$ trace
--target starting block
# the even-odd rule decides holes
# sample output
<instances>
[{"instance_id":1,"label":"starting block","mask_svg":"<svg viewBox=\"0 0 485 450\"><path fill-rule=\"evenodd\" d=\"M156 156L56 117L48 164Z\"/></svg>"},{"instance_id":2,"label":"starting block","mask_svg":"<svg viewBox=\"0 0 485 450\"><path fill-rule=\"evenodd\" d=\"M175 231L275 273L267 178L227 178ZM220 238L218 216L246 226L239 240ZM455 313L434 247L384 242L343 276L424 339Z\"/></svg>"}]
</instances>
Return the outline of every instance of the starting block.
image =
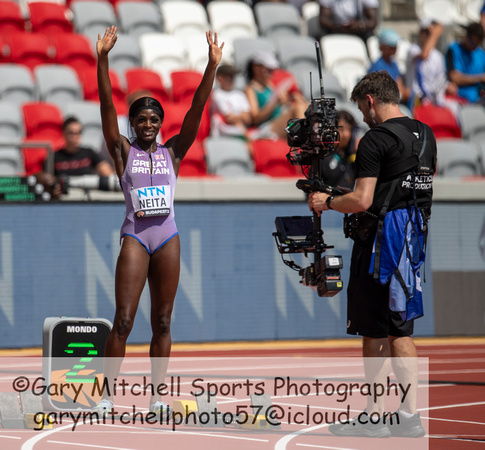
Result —
<instances>
[{"instance_id":1,"label":"starting block","mask_svg":"<svg viewBox=\"0 0 485 450\"><path fill-rule=\"evenodd\" d=\"M250 394L251 403L253 406L253 413L257 414L262 411L264 412L263 418L265 423L264 427L274 429L281 429L281 423L272 423L272 421L267 422L268 417L271 413L273 407L271 397L267 393L259 395L260 394ZM262 407L262 409L258 408ZM262 415L260 414L258 417Z\"/></svg>"},{"instance_id":2,"label":"starting block","mask_svg":"<svg viewBox=\"0 0 485 450\"><path fill-rule=\"evenodd\" d=\"M23 429L28 428L32 429L37 428L42 424L42 429L52 428L52 423L43 412L42 403L40 397L35 395L31 392L21 392L19 402L19 395L15 392L4 392L0 394L0 426L5 429Z\"/></svg>"},{"instance_id":3,"label":"starting block","mask_svg":"<svg viewBox=\"0 0 485 450\"><path fill-rule=\"evenodd\" d=\"M184 419L185 424L189 425L193 423L203 427L221 428L222 427L230 426L242 429L255 430L260 430L281 429L280 423L275 423L271 421L272 404L271 397L267 394L259 395L251 394L250 399L253 410L252 413L245 413L233 414L229 412L224 412L219 411L215 393L196 396L196 400L174 400L172 407L174 414L177 414ZM193 421L189 418L193 415Z\"/></svg>"},{"instance_id":4,"label":"starting block","mask_svg":"<svg viewBox=\"0 0 485 450\"><path fill-rule=\"evenodd\" d=\"M173 402L172 409L174 413L176 413L181 414L184 419L192 413L197 414L198 409L197 404L197 402L192 400L174 400Z\"/></svg>"}]
</instances>

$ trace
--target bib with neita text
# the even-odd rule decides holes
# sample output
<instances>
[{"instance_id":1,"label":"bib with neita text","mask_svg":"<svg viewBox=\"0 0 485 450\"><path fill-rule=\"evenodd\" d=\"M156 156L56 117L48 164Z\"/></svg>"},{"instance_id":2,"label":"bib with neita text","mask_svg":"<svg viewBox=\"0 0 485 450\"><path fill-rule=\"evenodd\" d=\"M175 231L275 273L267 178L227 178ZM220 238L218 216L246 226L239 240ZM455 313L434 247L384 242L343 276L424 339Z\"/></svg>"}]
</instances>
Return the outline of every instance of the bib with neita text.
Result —
<instances>
[{"instance_id":1,"label":"bib with neita text","mask_svg":"<svg viewBox=\"0 0 485 450\"><path fill-rule=\"evenodd\" d=\"M171 196L171 186L167 185L161 186L153 186L134 189L131 190L131 195L134 211L137 217L141 217L162 216L170 214Z\"/></svg>"}]
</instances>

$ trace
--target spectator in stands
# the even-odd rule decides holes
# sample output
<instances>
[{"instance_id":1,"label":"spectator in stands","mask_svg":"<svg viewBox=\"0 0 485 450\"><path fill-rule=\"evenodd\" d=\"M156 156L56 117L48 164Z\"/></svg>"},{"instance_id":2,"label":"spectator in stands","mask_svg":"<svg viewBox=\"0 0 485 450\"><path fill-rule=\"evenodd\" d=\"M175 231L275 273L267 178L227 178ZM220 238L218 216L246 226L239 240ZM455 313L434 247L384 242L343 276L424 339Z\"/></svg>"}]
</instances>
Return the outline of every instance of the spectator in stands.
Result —
<instances>
[{"instance_id":1,"label":"spectator in stands","mask_svg":"<svg viewBox=\"0 0 485 450\"><path fill-rule=\"evenodd\" d=\"M458 95L464 98L471 103L480 103L485 104L484 94L485 96L485 50L481 47L484 36L484 30L480 23L471 23L466 28L466 33L462 40L452 43L449 47L446 53L446 62L448 74L448 78L458 86Z\"/></svg>"},{"instance_id":2,"label":"spectator in stands","mask_svg":"<svg viewBox=\"0 0 485 450\"><path fill-rule=\"evenodd\" d=\"M234 65L224 64L218 67L216 75L217 87L213 89L211 100L211 132L213 136L231 136L246 139L247 135L247 130L251 123L251 114L248 99L242 90L235 88L235 78L237 74L237 70Z\"/></svg>"},{"instance_id":3,"label":"spectator in stands","mask_svg":"<svg viewBox=\"0 0 485 450\"><path fill-rule=\"evenodd\" d=\"M444 56L436 47L443 33L443 26L438 22L427 19L423 19L420 23L418 38L418 43L411 44L407 58L405 84L411 89L408 105L411 110L417 105L429 103L449 108L457 115L459 104L453 98L457 96L458 91L455 83L451 82L447 79L446 68Z\"/></svg>"},{"instance_id":4,"label":"spectator in stands","mask_svg":"<svg viewBox=\"0 0 485 450\"><path fill-rule=\"evenodd\" d=\"M251 126L256 127L249 132L250 139L269 138L279 138L286 139L286 131L287 121L291 118L303 118L308 103L300 92L291 89L292 82L282 81L278 86L274 86L272 79L273 72L278 66L278 62L274 54L266 51L258 51L249 61L247 67L247 83L245 92L249 102L251 115Z\"/></svg>"},{"instance_id":5,"label":"spectator in stands","mask_svg":"<svg viewBox=\"0 0 485 450\"><path fill-rule=\"evenodd\" d=\"M330 186L351 189L353 188L355 181L355 161L357 146L362 134L352 114L345 110L340 110L337 114L340 138L339 145L334 153L321 160L321 165L320 167L323 181Z\"/></svg>"},{"instance_id":6,"label":"spectator in stands","mask_svg":"<svg viewBox=\"0 0 485 450\"><path fill-rule=\"evenodd\" d=\"M356 35L360 37L365 41L374 34L378 21L378 12L379 4L378 0L319 0L320 8L319 22L322 29L323 34L339 33Z\"/></svg>"},{"instance_id":7,"label":"spectator in stands","mask_svg":"<svg viewBox=\"0 0 485 450\"><path fill-rule=\"evenodd\" d=\"M376 71L386 70L396 82L398 86L401 98L401 102L405 103L409 97L409 91L404 84L403 77L393 56L396 54L397 48L401 39L399 35L395 30L389 29L382 29L378 34L379 47L381 54L380 58L373 62L369 68L368 73Z\"/></svg>"},{"instance_id":8,"label":"spectator in stands","mask_svg":"<svg viewBox=\"0 0 485 450\"><path fill-rule=\"evenodd\" d=\"M65 143L63 148L54 153L54 174L47 173L46 167L42 173L36 175L38 180L48 188L54 198L59 198L62 193L59 181L59 177L64 176L78 176L94 174L104 177L114 174L112 167L101 155L90 148L81 146L82 125L76 117L69 117L64 121L62 129Z\"/></svg>"}]
</instances>

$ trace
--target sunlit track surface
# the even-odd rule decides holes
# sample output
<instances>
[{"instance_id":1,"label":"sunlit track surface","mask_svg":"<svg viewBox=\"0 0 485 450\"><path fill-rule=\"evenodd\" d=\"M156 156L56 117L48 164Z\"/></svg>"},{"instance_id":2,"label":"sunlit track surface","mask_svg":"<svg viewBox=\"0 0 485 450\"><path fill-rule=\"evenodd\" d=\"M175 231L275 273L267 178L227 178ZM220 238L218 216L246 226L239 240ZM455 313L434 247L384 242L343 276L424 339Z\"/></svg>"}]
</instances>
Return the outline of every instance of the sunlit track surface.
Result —
<instances>
[{"instance_id":1,"label":"sunlit track surface","mask_svg":"<svg viewBox=\"0 0 485 450\"><path fill-rule=\"evenodd\" d=\"M103 425L78 424L73 432L74 422L69 420L43 431L0 429L0 449L50 449L145 449L151 446L169 448L280 449L375 449L379 448L408 449L485 449L485 340L418 340L419 358L429 358L429 383L421 388L429 392L429 403L420 410L423 423L428 432L426 439L404 439L339 438L328 433L328 424L308 424L296 425L283 420L279 429L263 430L240 429L230 426L224 428L196 426L192 424L176 426L175 432L170 424L154 425L135 423L123 424L117 421ZM188 393L195 376L209 377L215 383L230 385L238 382L241 374L254 376L256 380L275 383L273 378L291 376L301 384L318 377L322 379L363 379L363 373L359 371L357 362L361 353L358 341L343 344L339 341L333 345L314 342L268 343L228 344L222 346L175 346L170 364L181 379L181 390L186 399L194 398ZM280 392L285 395L271 395L273 404L281 405L295 413L310 405L312 411L343 411L342 405L337 402L307 397ZM232 395L225 393L217 398L219 411L235 412L238 405L248 404L248 397L239 391ZM144 347L133 348L127 359L133 358L133 367L137 358L148 355ZM1 373L0 378L0 389L5 392L10 374ZM121 412L130 412L131 398L117 405ZM137 366L135 372L149 374L149 367ZM351 416L357 414L363 403L351 410ZM147 412L148 402L140 407L140 412ZM38 368L39 358L33 364Z\"/></svg>"}]
</instances>

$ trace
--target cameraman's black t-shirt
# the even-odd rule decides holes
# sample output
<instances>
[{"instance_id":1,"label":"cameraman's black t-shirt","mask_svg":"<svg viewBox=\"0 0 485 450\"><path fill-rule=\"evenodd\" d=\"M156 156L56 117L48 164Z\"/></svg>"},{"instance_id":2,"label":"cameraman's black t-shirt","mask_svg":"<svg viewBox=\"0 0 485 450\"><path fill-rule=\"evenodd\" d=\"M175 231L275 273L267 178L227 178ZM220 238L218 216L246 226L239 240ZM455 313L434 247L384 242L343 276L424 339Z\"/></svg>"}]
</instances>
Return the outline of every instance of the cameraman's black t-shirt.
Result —
<instances>
[{"instance_id":1,"label":"cameraman's black t-shirt","mask_svg":"<svg viewBox=\"0 0 485 450\"><path fill-rule=\"evenodd\" d=\"M373 177L378 179L374 195L373 203L369 211L377 215L380 210L389 191L393 180L388 178L390 174L388 168L394 166L397 160L403 157L401 147L395 137L384 132L371 129L365 135L359 143L356 159L356 178ZM401 176L389 206L388 210L403 208L413 203L413 177L409 171ZM433 174L423 174L416 176L416 194L418 206L423 207L431 207ZM400 124L414 133L420 133L418 122L407 117L399 117L386 121ZM430 128L424 124L427 128L428 145L425 152L432 151L436 154L436 140Z\"/></svg>"},{"instance_id":2,"label":"cameraman's black t-shirt","mask_svg":"<svg viewBox=\"0 0 485 450\"><path fill-rule=\"evenodd\" d=\"M96 172L95 167L103 160L100 155L90 148L80 147L78 151L74 154L68 153L61 149L54 154L54 172L56 176L64 175L71 176L77 176L95 174Z\"/></svg>"}]
</instances>

